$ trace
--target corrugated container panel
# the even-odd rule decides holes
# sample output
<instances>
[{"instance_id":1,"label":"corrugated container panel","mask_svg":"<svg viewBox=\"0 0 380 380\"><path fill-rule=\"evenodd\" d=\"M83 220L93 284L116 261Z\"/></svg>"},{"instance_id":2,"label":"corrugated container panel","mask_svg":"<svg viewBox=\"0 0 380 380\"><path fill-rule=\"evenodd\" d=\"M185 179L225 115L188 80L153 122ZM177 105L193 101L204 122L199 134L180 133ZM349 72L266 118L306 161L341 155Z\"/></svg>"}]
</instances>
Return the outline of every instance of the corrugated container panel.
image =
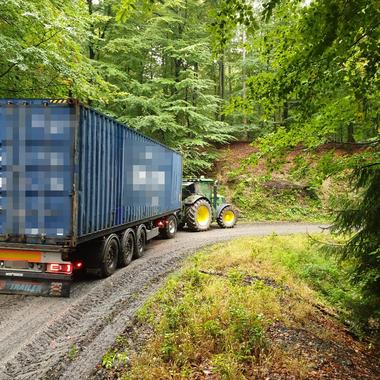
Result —
<instances>
[{"instance_id":1,"label":"corrugated container panel","mask_svg":"<svg viewBox=\"0 0 380 380\"><path fill-rule=\"evenodd\" d=\"M55 239L69 238L71 234L72 208L72 178L73 158L72 143L77 122L74 108L61 103L49 103L49 101L0 99L0 145L1 149L0 158L0 235L26 237L31 237L30 241L40 242L42 237L51 237Z\"/></svg>"},{"instance_id":2,"label":"corrugated container panel","mask_svg":"<svg viewBox=\"0 0 380 380\"><path fill-rule=\"evenodd\" d=\"M39 243L45 236L47 241L62 242L86 236L128 223L132 223L176 210L180 208L182 160L179 154L104 115L85 107L59 100L27 99L1 99L0 107L0 235L18 237L23 241Z\"/></svg>"},{"instance_id":3,"label":"corrugated container panel","mask_svg":"<svg viewBox=\"0 0 380 380\"><path fill-rule=\"evenodd\" d=\"M182 175L182 160L179 154L113 120L104 116L93 110L82 107L80 115L79 146L78 231L78 237L116 226L153 217L180 208L180 199Z\"/></svg>"}]
</instances>

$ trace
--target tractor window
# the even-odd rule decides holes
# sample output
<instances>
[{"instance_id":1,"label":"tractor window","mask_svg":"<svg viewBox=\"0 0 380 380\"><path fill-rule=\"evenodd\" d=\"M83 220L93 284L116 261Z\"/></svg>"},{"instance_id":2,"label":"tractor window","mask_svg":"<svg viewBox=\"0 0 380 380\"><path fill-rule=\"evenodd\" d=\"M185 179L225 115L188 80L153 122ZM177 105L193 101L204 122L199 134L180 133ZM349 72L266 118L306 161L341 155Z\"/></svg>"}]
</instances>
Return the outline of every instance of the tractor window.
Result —
<instances>
[{"instance_id":1,"label":"tractor window","mask_svg":"<svg viewBox=\"0 0 380 380\"><path fill-rule=\"evenodd\" d=\"M182 198L184 199L193 194L195 194L195 187L194 183L182 187Z\"/></svg>"}]
</instances>

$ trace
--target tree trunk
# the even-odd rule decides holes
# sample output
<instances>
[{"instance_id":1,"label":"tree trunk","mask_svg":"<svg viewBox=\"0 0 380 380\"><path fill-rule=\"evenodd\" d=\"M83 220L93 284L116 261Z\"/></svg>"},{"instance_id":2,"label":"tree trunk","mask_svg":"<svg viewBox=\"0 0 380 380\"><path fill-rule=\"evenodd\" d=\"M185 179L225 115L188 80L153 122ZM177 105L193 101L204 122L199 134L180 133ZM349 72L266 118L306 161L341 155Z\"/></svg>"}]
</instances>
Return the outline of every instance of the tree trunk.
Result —
<instances>
[{"instance_id":1,"label":"tree trunk","mask_svg":"<svg viewBox=\"0 0 380 380\"><path fill-rule=\"evenodd\" d=\"M353 122L349 122L347 129L347 142L350 143L355 143L354 132L354 124Z\"/></svg>"},{"instance_id":2,"label":"tree trunk","mask_svg":"<svg viewBox=\"0 0 380 380\"><path fill-rule=\"evenodd\" d=\"M286 129L288 125L289 109L289 105L288 101L285 101L284 104L282 115L282 124Z\"/></svg>"},{"instance_id":3,"label":"tree trunk","mask_svg":"<svg viewBox=\"0 0 380 380\"><path fill-rule=\"evenodd\" d=\"M93 26L91 23L90 28L91 34L89 37L88 47L89 51L89 57L92 61L95 57L94 45L92 35L94 33ZM89 15L92 15L93 11L93 5L92 0L87 0L88 8ZM93 105L92 104L92 100L88 98L87 101L89 106Z\"/></svg>"},{"instance_id":4,"label":"tree trunk","mask_svg":"<svg viewBox=\"0 0 380 380\"><path fill-rule=\"evenodd\" d=\"M242 51L242 93L243 103L246 99L246 51L245 47L246 39L246 33L244 29L243 28L242 37L242 46L243 44ZM246 111L244 107L243 112L243 125L247 125L247 120Z\"/></svg>"},{"instance_id":5,"label":"tree trunk","mask_svg":"<svg viewBox=\"0 0 380 380\"><path fill-rule=\"evenodd\" d=\"M195 62L194 67L194 71L198 80L199 77L199 66L198 62ZM193 91L192 94L192 105L195 106L196 106L197 100L197 95L195 91Z\"/></svg>"},{"instance_id":6,"label":"tree trunk","mask_svg":"<svg viewBox=\"0 0 380 380\"><path fill-rule=\"evenodd\" d=\"M228 64L228 88L229 92L228 95L228 99L231 99L232 95L232 79L231 64Z\"/></svg>"},{"instance_id":7,"label":"tree trunk","mask_svg":"<svg viewBox=\"0 0 380 380\"><path fill-rule=\"evenodd\" d=\"M94 59L95 58L95 54L93 40L91 36L89 39L89 57L90 59ZM93 11L93 5L92 0L87 0L89 15L92 15ZM95 32L93 30L93 26L92 23L90 27L91 33Z\"/></svg>"},{"instance_id":8,"label":"tree trunk","mask_svg":"<svg viewBox=\"0 0 380 380\"><path fill-rule=\"evenodd\" d=\"M219 111L221 121L224 121L225 118L222 112L223 112L224 101L225 97L225 69L224 54L223 52L219 60L219 95L222 100L220 108L220 113Z\"/></svg>"}]
</instances>

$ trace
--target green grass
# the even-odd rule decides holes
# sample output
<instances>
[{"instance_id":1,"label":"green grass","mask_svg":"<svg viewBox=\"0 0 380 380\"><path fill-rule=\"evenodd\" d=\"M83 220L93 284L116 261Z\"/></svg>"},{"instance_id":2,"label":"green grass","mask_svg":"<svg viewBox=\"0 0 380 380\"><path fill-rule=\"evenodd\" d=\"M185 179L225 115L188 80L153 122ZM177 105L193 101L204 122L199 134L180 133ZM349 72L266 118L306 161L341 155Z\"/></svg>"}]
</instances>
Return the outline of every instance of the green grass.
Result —
<instances>
[{"instance_id":1,"label":"green grass","mask_svg":"<svg viewBox=\"0 0 380 380\"><path fill-rule=\"evenodd\" d=\"M154 331L153 337L149 339L141 353L131 358L132 367L124 372L124 379L140 379L165 378L193 379L212 374L222 379L243 379L267 373L268 368L280 365L299 378L307 377L310 367L308 363L302 362L288 352L278 351L267 337L266 329L274 323L292 326L307 326L316 310L314 304L321 303L333 306L347 313L350 302L357 296L354 289L349 284L344 269L331 257L324 255L304 236L296 235L284 237L274 235L263 238L240 239L207 248L195 255L180 273L170 277L163 288L157 293L140 309L138 317L141 323ZM115 352L110 351L103 360L103 366L110 369L115 361ZM327 334L317 329L314 334ZM124 359L129 353L119 353Z\"/></svg>"},{"instance_id":2,"label":"green grass","mask_svg":"<svg viewBox=\"0 0 380 380\"><path fill-rule=\"evenodd\" d=\"M69 360L73 361L77 356L78 354L78 349L76 345L73 345L70 349L68 353L68 356Z\"/></svg>"},{"instance_id":3,"label":"green grass","mask_svg":"<svg viewBox=\"0 0 380 380\"><path fill-rule=\"evenodd\" d=\"M118 367L127 364L128 360L128 357L126 352L118 352L115 350L111 349L103 356L102 361L102 366L106 369L110 370Z\"/></svg>"},{"instance_id":4,"label":"green grass","mask_svg":"<svg viewBox=\"0 0 380 380\"><path fill-rule=\"evenodd\" d=\"M358 301L359 293L352 285L349 280L349 263L340 262L332 255L327 253L325 248L314 239L303 235L294 235L288 237L274 235L264 238L257 238L234 241L227 245L228 258L219 257L221 249L213 248L209 254L200 254L202 266L214 268L223 271L231 268L247 267L245 260L252 262L248 269L248 273L256 272L262 276L273 277L283 283L288 283L297 279L305 283L316 292L313 297L317 297L319 301L339 309L343 313L348 313L354 303ZM327 235L318 238L323 241ZM246 257L249 249L250 255ZM241 256L241 252L246 253Z\"/></svg>"}]
</instances>

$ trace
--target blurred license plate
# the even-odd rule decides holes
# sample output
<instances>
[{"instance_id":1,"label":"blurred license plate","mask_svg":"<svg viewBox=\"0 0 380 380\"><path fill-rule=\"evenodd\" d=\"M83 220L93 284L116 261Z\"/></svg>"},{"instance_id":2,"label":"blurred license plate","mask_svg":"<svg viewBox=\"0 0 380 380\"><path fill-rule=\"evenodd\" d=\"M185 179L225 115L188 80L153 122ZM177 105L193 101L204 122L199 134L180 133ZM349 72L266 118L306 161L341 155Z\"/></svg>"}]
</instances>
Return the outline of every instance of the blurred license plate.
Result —
<instances>
[{"instance_id":1,"label":"blurred license plate","mask_svg":"<svg viewBox=\"0 0 380 380\"><path fill-rule=\"evenodd\" d=\"M49 296L68 297L70 293L70 282L64 281L43 281L39 282L28 280L18 280L11 278L13 279L0 279L0 293L11 294L21 294L34 295Z\"/></svg>"},{"instance_id":2,"label":"blurred license plate","mask_svg":"<svg viewBox=\"0 0 380 380\"><path fill-rule=\"evenodd\" d=\"M4 264L5 268L23 269L28 269L29 267L28 262L26 261L4 261Z\"/></svg>"}]
</instances>

